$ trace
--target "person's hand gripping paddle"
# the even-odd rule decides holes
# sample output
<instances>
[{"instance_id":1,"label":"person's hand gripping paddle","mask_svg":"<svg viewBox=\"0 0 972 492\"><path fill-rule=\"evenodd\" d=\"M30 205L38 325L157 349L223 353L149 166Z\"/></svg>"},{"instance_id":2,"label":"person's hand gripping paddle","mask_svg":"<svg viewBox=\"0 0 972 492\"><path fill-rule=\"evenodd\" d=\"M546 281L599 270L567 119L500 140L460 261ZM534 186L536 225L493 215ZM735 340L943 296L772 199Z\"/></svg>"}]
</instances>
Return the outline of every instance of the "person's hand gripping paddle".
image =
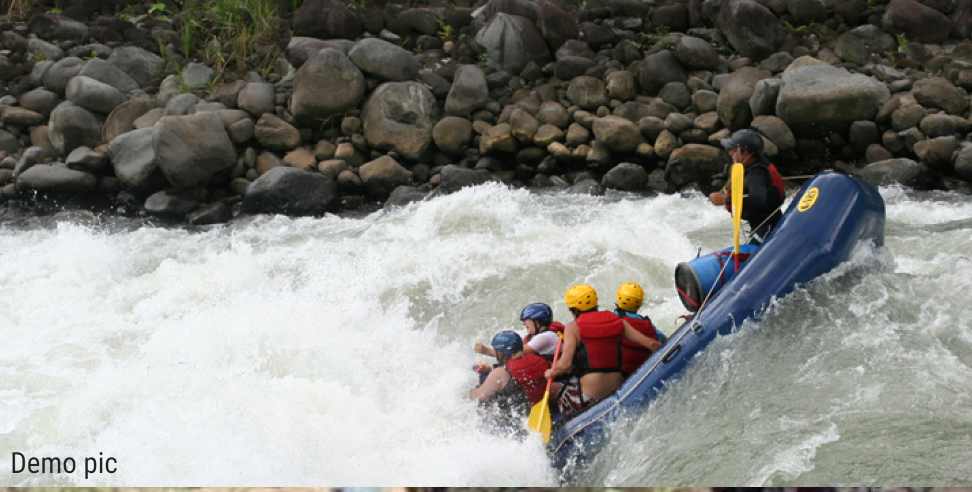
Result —
<instances>
[{"instance_id":1,"label":"person's hand gripping paddle","mask_svg":"<svg viewBox=\"0 0 972 492\"><path fill-rule=\"evenodd\" d=\"M552 375L547 381L543 399L532 407L528 419L528 428L541 434L544 443L549 442L551 434L552 422L548 403L551 386L553 379ZM559 357L562 339L558 339L551 368L555 366Z\"/></svg>"},{"instance_id":2,"label":"person's hand gripping paddle","mask_svg":"<svg viewBox=\"0 0 972 492\"><path fill-rule=\"evenodd\" d=\"M740 232L743 206L744 176L744 165L741 163L733 163L731 170L731 194L734 250L733 255L735 269L738 273L739 267L740 241Z\"/></svg>"}]
</instances>

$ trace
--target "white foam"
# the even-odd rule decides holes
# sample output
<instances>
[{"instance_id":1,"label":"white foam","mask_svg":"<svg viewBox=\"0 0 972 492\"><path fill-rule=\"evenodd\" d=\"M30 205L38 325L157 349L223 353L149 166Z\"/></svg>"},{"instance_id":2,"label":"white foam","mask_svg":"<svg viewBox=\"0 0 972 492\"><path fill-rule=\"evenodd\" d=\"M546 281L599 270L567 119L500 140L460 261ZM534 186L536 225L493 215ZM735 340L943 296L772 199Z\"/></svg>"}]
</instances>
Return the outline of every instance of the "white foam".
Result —
<instances>
[{"instance_id":1,"label":"white foam","mask_svg":"<svg viewBox=\"0 0 972 492\"><path fill-rule=\"evenodd\" d=\"M648 292L648 312L670 334L682 309L671 285L674 265L694 256L698 246L712 250L728 242L729 217L699 194L641 198L625 195L604 198L555 193L537 194L487 184L433 200L360 218L307 218L265 217L197 232L150 227L119 231L68 223L26 231L0 228L0 447L38 455L83 455L101 451L119 458L119 474L85 483L138 485L235 484L266 485L555 485L557 477L536 439L521 440L483 428L465 394L474 383L472 343L504 328L520 328L516 315L526 302L548 301L560 320L568 316L560 296L570 283L588 280L598 288L606 307L618 282L639 280ZM677 398L667 398L659 411L710 412L691 390L717 372L718 383L699 392L744 402L758 372L744 358L752 356L726 340ZM967 286L968 264L947 275L935 269L934 245L901 253L897 238L888 242L900 272L936 276L951 287ZM781 470L791 474L812 465L814 449L833 435L824 431L819 439L784 443L788 458L754 475L754 480ZM972 334L956 293L947 295L943 309L956 314L932 321L933 329L945 334L946 323L959 323L960 341ZM689 483L673 469L664 477L633 468L614 471L627 482ZM82 480L15 476L0 468L0 482L11 484L82 484ZM948 374L949 385L967 373L950 367L963 359L956 355L925 374ZM949 221L965 213L966 205L949 202L939 218ZM864 307L833 314L849 324L869 312ZM892 289L889 298L862 298L876 309L901 300ZM763 354L765 364L784 374L794 364L778 366L777 354ZM770 340L781 329L769 327L748 340ZM819 299L807 315L814 316L835 300ZM783 307L781 317L792 316L801 306ZM890 217L912 204L889 205ZM678 451L692 453L694 441L690 437ZM779 409L761 404L761 419ZM653 445L633 441L635 454ZM897 324L887 329L896 334L911 328ZM936 283L926 278L929 303ZM716 432L695 421L701 435ZM597 484L607 475L585 477ZM818 365L834 363L825 354Z\"/></svg>"}]
</instances>

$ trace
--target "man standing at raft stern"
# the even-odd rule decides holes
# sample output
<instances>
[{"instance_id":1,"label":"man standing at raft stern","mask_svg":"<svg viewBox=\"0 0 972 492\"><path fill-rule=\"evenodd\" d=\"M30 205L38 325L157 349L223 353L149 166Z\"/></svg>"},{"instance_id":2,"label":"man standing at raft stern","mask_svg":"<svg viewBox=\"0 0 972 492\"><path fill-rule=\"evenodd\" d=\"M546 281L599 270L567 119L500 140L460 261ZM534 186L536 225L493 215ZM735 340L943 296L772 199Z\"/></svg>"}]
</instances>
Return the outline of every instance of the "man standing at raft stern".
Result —
<instances>
[{"instance_id":1,"label":"man standing at raft stern","mask_svg":"<svg viewBox=\"0 0 972 492\"><path fill-rule=\"evenodd\" d=\"M775 165L769 162L763 153L763 141L759 133L751 129L737 130L730 138L721 140L722 146L728 151L733 163L742 163L745 169L743 192L745 196L742 217L750 226L750 234L753 241L759 243L767 236L781 216L780 209L785 197L784 183ZM728 211L732 211L731 197L724 190L709 194L710 202L716 205L724 205Z\"/></svg>"},{"instance_id":2,"label":"man standing at raft stern","mask_svg":"<svg viewBox=\"0 0 972 492\"><path fill-rule=\"evenodd\" d=\"M628 340L650 351L656 350L661 346L659 342L644 335L611 311L598 311L598 300L596 290L588 284L579 284L571 287L565 294L565 303L575 318L565 328L562 352L556 364L547 372L547 377L554 377L571 372L572 378L554 388L558 395L557 406L562 418L567 418L609 395L617 389L623 381L622 366L622 340ZM582 357L581 345L586 351L587 357Z\"/></svg>"},{"instance_id":3,"label":"man standing at raft stern","mask_svg":"<svg viewBox=\"0 0 972 492\"><path fill-rule=\"evenodd\" d=\"M630 324L638 331L648 337L656 340L663 345L667 339L664 334L656 329L649 317L637 313L643 304L644 292L641 286L634 282L621 283L616 292L615 314ZM623 340L622 372L626 378L642 365L653 352L627 340Z\"/></svg>"},{"instance_id":4,"label":"man standing at raft stern","mask_svg":"<svg viewBox=\"0 0 972 492\"><path fill-rule=\"evenodd\" d=\"M497 333L491 342L491 347L501 365L493 369L485 379L482 384L469 393L469 398L482 402L501 397L512 400L511 408L519 407L525 415L531 407L542 400L546 385L544 374L550 364L542 357L533 353L524 353L522 340L518 334L509 330Z\"/></svg>"}]
</instances>

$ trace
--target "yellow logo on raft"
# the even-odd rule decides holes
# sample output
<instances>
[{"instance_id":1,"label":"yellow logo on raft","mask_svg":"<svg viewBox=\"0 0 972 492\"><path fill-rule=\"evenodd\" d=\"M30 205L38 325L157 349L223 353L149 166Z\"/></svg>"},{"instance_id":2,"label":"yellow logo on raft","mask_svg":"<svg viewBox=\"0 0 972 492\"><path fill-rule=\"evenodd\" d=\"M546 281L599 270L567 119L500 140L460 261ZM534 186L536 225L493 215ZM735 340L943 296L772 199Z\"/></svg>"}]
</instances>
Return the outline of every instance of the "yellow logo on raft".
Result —
<instances>
[{"instance_id":1,"label":"yellow logo on raft","mask_svg":"<svg viewBox=\"0 0 972 492\"><path fill-rule=\"evenodd\" d=\"M814 206L819 196L819 189L816 187L812 187L807 190L801 198L799 202L797 207L799 212L805 212Z\"/></svg>"}]
</instances>

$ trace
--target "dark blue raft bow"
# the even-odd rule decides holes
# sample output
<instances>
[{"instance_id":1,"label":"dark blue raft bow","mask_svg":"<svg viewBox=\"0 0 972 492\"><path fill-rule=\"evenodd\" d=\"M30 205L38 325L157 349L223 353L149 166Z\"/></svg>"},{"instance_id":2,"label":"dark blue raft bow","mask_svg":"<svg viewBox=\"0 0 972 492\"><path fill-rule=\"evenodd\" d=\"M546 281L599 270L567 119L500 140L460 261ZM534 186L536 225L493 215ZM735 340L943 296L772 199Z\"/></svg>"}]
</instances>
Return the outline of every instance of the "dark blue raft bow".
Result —
<instances>
[{"instance_id":1,"label":"dark blue raft bow","mask_svg":"<svg viewBox=\"0 0 972 492\"><path fill-rule=\"evenodd\" d=\"M554 467L576 471L593 458L607 440L608 425L623 413L636 414L644 410L661 390L665 383L678 375L695 355L701 351L719 334L729 334L747 319L757 319L774 297L782 297L796 288L831 270L848 259L857 242L870 241L880 248L884 241L885 206L882 198L874 187L855 178L836 172L823 172L804 184L797 196L789 205L775 230L739 272L709 299L698 314L681 325L668 342L655 353L613 394L562 425L556 427L548 448Z\"/></svg>"}]
</instances>

